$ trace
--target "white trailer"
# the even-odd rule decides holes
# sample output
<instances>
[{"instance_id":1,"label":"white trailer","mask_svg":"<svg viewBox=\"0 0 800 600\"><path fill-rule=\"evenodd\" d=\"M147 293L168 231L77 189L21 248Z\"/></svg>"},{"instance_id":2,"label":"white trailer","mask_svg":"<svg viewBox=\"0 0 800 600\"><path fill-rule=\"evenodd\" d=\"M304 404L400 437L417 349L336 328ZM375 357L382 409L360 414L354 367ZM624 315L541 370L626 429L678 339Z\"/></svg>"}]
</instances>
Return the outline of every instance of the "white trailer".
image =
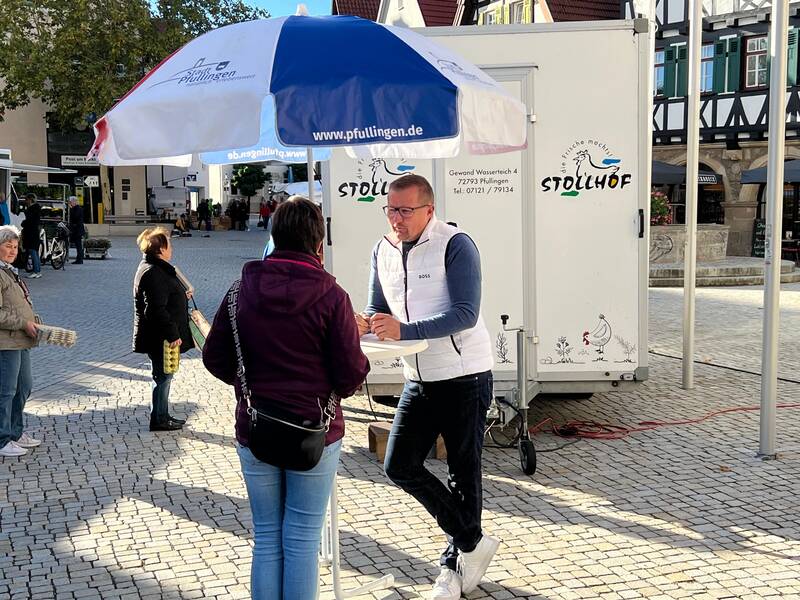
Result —
<instances>
[{"instance_id":1,"label":"white trailer","mask_svg":"<svg viewBox=\"0 0 800 600\"><path fill-rule=\"evenodd\" d=\"M390 181L408 172L427 176L434 188L438 218L458 225L476 241L482 260L482 314L493 338L495 353L495 398L523 408L539 393L591 394L595 392L628 389L647 378L647 316L650 131L652 103L649 92L649 37L647 20L418 29L476 64L525 102L530 114L527 149L503 154L476 156L465 153L448 160L354 160L338 149L323 167L324 211L328 225L326 265L350 294L355 308L365 307L372 247L389 230L382 210ZM373 363L368 383L378 394L395 393L403 381L400 360ZM514 410L501 402L493 409L505 419L513 415ZM509 315L507 329L500 315Z\"/></svg>"}]
</instances>

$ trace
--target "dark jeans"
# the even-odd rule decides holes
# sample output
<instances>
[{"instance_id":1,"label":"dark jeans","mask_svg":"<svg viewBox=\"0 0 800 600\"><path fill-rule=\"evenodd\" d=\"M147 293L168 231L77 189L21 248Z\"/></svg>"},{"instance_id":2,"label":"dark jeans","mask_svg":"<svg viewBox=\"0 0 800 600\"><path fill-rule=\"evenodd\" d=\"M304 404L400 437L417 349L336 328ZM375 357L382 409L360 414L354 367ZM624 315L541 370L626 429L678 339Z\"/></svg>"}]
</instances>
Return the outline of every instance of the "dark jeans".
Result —
<instances>
[{"instance_id":1,"label":"dark jeans","mask_svg":"<svg viewBox=\"0 0 800 600\"><path fill-rule=\"evenodd\" d=\"M84 253L83 236L80 237L76 237L72 240L75 246L77 255L76 260L77 263L84 263Z\"/></svg>"},{"instance_id":2,"label":"dark jeans","mask_svg":"<svg viewBox=\"0 0 800 600\"><path fill-rule=\"evenodd\" d=\"M171 382L173 375L164 373L164 368L163 349L153 353L148 353L152 366L152 378L154 383L152 391L152 400L151 423L163 423L167 421L168 417L168 401Z\"/></svg>"},{"instance_id":3,"label":"dark jeans","mask_svg":"<svg viewBox=\"0 0 800 600\"><path fill-rule=\"evenodd\" d=\"M481 461L486 415L492 396L492 373L486 372L438 382L406 382L397 409L386 448L385 471L389 478L423 505L447 535L450 543L441 558L441 564L455 570L458 551L473 551L482 536L481 522L482 500ZM447 449L448 477L447 486L425 468L424 461L440 433Z\"/></svg>"}]
</instances>

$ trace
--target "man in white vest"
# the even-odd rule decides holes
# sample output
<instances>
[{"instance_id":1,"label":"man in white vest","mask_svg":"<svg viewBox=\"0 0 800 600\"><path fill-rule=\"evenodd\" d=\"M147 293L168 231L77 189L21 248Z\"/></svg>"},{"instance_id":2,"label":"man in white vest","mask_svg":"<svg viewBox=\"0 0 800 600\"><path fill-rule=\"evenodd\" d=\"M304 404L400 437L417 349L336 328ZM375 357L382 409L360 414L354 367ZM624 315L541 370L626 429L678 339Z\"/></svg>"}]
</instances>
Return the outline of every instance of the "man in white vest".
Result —
<instances>
[{"instance_id":1,"label":"man in white vest","mask_svg":"<svg viewBox=\"0 0 800 600\"><path fill-rule=\"evenodd\" d=\"M373 251L368 306L356 319L362 335L370 330L381 339L400 340L427 339L429 349L404 359L404 375L407 380L399 402L386 449L385 472L391 480L416 499L428 510L448 537L449 545L441 557L441 571L429 598L437 600L456 599L477 587L500 543L481 529L482 496L481 461L486 414L492 397L493 354L489 334L480 315L481 273L479 251L469 236L456 227L436 220L432 187L425 178L417 175L404 175L390 185L385 212L392 231L378 242ZM425 468L424 461L440 433L446 446L449 472L447 486Z\"/></svg>"}]
</instances>

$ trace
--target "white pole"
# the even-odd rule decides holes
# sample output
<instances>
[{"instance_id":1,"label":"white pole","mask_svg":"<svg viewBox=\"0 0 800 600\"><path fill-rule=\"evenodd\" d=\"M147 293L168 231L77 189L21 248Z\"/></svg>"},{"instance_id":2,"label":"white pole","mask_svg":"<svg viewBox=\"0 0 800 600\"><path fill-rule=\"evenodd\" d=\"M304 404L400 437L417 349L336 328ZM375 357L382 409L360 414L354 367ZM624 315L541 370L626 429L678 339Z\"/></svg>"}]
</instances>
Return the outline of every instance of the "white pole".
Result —
<instances>
[{"instance_id":1,"label":"white pole","mask_svg":"<svg viewBox=\"0 0 800 600\"><path fill-rule=\"evenodd\" d=\"M690 25L688 72L687 128L686 211L686 233L684 275L684 289L682 387L688 390L694 388L694 361L695 298L696 266L697 221L699 150L700 104L700 75L702 36L702 0L692 0L692 14Z\"/></svg>"},{"instance_id":2,"label":"white pole","mask_svg":"<svg viewBox=\"0 0 800 600\"><path fill-rule=\"evenodd\" d=\"M307 147L307 167L308 199L314 202L314 168L313 147Z\"/></svg>"},{"instance_id":3,"label":"white pole","mask_svg":"<svg viewBox=\"0 0 800 600\"><path fill-rule=\"evenodd\" d=\"M761 399L759 456L765 459L774 459L776 455L775 441L776 435L776 408L780 303L780 281L784 175L786 96L788 29L788 0L773 1L770 51L771 69L769 103L767 200L767 215L765 237L765 276Z\"/></svg>"}]
</instances>

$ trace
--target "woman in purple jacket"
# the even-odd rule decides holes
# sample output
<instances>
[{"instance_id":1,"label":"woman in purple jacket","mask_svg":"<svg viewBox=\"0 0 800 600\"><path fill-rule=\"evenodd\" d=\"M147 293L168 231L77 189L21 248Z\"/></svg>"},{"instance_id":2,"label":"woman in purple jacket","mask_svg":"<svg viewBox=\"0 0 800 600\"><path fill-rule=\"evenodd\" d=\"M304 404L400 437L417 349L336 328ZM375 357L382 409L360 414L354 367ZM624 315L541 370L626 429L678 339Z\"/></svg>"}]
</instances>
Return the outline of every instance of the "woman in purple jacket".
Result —
<instances>
[{"instance_id":1,"label":"woman in purple jacket","mask_svg":"<svg viewBox=\"0 0 800 600\"><path fill-rule=\"evenodd\" d=\"M313 420L319 418L318 398L327 398L332 391L342 398L351 396L364 380L370 366L360 348L359 337L349 296L321 266L324 223L320 209L307 199L296 196L281 204L273 216L273 239L277 249L266 259L245 264L238 299L238 327L249 387L257 409L259 401ZM317 592L320 537L327 504L338 463L345 422L339 405L326 437L326 447L319 463L307 472L284 470L257 460L248 448L248 415L237 384L236 434L239 455L253 516L255 542L251 572L251 592L254 599L314 600ZM234 385L237 365L226 297L216 315L203 350L203 363L215 377Z\"/></svg>"}]
</instances>

